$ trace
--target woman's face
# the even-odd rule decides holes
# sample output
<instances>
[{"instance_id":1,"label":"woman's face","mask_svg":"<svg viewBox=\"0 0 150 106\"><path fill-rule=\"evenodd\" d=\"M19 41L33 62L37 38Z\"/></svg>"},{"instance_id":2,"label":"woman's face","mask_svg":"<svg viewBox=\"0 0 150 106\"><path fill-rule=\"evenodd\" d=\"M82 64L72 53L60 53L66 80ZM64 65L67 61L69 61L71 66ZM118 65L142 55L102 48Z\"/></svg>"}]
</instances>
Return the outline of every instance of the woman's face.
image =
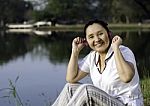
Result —
<instances>
[{"instance_id":1,"label":"woman's face","mask_svg":"<svg viewBox=\"0 0 150 106\"><path fill-rule=\"evenodd\" d=\"M86 30L86 38L89 45L92 49L100 53L107 53L107 49L109 45L110 42L109 39L107 31L99 24L95 23L93 23L93 24L88 26Z\"/></svg>"}]
</instances>

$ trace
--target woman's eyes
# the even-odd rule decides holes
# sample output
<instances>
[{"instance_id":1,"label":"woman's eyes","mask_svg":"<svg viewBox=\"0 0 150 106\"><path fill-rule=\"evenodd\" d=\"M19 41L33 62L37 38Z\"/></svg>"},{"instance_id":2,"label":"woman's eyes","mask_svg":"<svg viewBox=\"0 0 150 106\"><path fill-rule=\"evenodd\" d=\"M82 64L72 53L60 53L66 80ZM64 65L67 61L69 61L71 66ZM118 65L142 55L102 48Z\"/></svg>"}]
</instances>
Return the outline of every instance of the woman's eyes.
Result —
<instances>
[{"instance_id":1,"label":"woman's eyes","mask_svg":"<svg viewBox=\"0 0 150 106\"><path fill-rule=\"evenodd\" d=\"M95 35L89 35L88 39L89 38L90 39L94 38ZM98 36L101 35L99 36L103 35L103 32L98 32L97 34Z\"/></svg>"},{"instance_id":2,"label":"woman's eyes","mask_svg":"<svg viewBox=\"0 0 150 106\"><path fill-rule=\"evenodd\" d=\"M94 38L94 36L92 35L90 36L88 37L90 38Z\"/></svg>"},{"instance_id":3,"label":"woman's eyes","mask_svg":"<svg viewBox=\"0 0 150 106\"><path fill-rule=\"evenodd\" d=\"M98 34L98 35L102 35L104 33L101 32L99 33Z\"/></svg>"}]
</instances>

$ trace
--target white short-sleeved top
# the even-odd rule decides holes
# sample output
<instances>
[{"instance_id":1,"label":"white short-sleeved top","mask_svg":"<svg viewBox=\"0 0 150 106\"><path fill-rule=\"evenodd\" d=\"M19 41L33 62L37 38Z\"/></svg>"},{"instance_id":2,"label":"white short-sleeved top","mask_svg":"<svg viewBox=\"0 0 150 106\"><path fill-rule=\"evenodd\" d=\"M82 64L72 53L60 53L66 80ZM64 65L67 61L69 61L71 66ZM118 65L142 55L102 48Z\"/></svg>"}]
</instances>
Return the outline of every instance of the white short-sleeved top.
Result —
<instances>
[{"instance_id":1,"label":"white short-sleeved top","mask_svg":"<svg viewBox=\"0 0 150 106\"><path fill-rule=\"evenodd\" d=\"M129 83L125 83L120 80L117 70L114 57L112 48L109 49L105 59L105 67L103 72L101 73L97 70L100 69L98 62L99 58L99 53L95 51L91 51L83 60L79 62L79 69L85 72L90 73L91 78L94 85L99 88L103 90L107 93L114 97L119 99L125 103L126 104L130 102L135 105L131 105L133 106L143 106L141 105L137 105L136 102L141 103L142 105L143 101L142 95L139 83L139 77L136 65L136 63L134 55L130 49L129 48L122 45L119 48L125 60L133 64L134 65L135 73L134 77L133 78ZM132 103L133 100L134 103Z\"/></svg>"}]
</instances>

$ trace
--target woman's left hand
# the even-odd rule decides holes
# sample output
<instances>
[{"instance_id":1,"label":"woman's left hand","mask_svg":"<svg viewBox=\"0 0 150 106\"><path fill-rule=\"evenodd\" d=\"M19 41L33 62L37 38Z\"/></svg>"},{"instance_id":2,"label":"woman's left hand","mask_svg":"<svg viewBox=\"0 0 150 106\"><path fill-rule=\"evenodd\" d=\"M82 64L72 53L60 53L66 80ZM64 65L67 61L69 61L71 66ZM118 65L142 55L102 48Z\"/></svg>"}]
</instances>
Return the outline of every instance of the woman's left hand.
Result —
<instances>
[{"instance_id":1,"label":"woman's left hand","mask_svg":"<svg viewBox=\"0 0 150 106\"><path fill-rule=\"evenodd\" d=\"M112 44L111 44L113 49L120 48L118 47L122 44L122 40L120 36L117 35L113 37L115 38L112 39Z\"/></svg>"}]
</instances>

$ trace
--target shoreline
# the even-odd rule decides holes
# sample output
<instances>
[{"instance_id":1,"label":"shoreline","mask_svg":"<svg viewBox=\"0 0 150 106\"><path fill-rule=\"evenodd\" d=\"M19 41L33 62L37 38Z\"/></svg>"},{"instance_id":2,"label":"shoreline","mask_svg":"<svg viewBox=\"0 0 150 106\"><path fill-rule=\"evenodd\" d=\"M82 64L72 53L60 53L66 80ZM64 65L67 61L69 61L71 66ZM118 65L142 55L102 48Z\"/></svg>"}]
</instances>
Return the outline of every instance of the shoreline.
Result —
<instances>
[{"instance_id":1,"label":"shoreline","mask_svg":"<svg viewBox=\"0 0 150 106\"><path fill-rule=\"evenodd\" d=\"M150 30L150 24L142 24L137 23L133 24L109 24L108 27L112 30L120 30L118 29L123 30ZM38 28L38 27L35 29L44 30L44 29L47 30L45 29L52 30L70 30L68 29L73 30L79 30L80 31L81 30L82 31L84 27L84 25L83 24L69 25L61 25L57 24L54 26L43 26Z\"/></svg>"},{"instance_id":2,"label":"shoreline","mask_svg":"<svg viewBox=\"0 0 150 106\"><path fill-rule=\"evenodd\" d=\"M83 31L84 25L84 24L69 25L65 25L57 24L54 26L47 25L35 26L31 24L7 24L6 27L2 28L0 28L0 29L4 30L2 29L7 30L12 30L19 31L24 30L22 31L28 30L33 31L31 30L46 31L79 31L79 32ZM150 31L150 24L149 24L134 23L130 24L109 24L108 26L110 29L111 30L114 32L130 31Z\"/></svg>"}]
</instances>

